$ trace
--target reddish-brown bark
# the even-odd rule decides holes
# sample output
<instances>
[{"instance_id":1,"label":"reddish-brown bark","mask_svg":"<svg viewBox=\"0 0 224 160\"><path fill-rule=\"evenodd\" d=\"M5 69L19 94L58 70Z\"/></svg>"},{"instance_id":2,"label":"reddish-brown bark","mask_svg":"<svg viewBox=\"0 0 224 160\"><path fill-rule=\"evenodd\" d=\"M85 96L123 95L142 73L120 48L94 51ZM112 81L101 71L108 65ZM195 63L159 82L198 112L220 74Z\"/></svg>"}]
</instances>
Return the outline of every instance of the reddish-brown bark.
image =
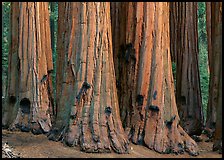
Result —
<instances>
[{"instance_id":1,"label":"reddish-brown bark","mask_svg":"<svg viewBox=\"0 0 224 160\"><path fill-rule=\"evenodd\" d=\"M177 55L178 45L173 45L177 43L174 42L177 42L179 37L177 33L178 33L179 30L177 26L178 26L178 16L177 16L179 13L178 2L171 2L170 5L169 13L170 27L171 34L170 35L170 40L171 44L170 49L171 57L171 61L176 63L177 57Z\"/></svg>"},{"instance_id":2,"label":"reddish-brown bark","mask_svg":"<svg viewBox=\"0 0 224 160\"><path fill-rule=\"evenodd\" d=\"M110 14L110 2L80 2L76 3L70 2L64 2L59 4L58 42L57 73L57 115L55 123L49 135L48 134L49 139L57 141L63 138L63 142L70 146L75 146L79 145L84 152L110 152L113 150L118 153L128 153L128 141L121 124L115 80L115 76L113 60Z\"/></svg>"},{"instance_id":3,"label":"reddish-brown bark","mask_svg":"<svg viewBox=\"0 0 224 160\"><path fill-rule=\"evenodd\" d=\"M36 134L49 131L51 126L52 108L52 95L51 93L52 89L50 77L53 69L52 56L50 45L50 32L48 8L48 2L12 2L11 9L11 21L10 36L11 40L9 56L9 64L8 75L9 75L7 87L7 94L6 101L4 105L3 116L3 126L13 130L18 128L24 131L31 131Z\"/></svg>"},{"instance_id":4,"label":"reddish-brown bark","mask_svg":"<svg viewBox=\"0 0 224 160\"><path fill-rule=\"evenodd\" d=\"M200 135L202 131L203 127L203 115L201 94L200 85L199 71L198 60L198 47L197 14L197 2L171 2L170 4L171 8L170 13L170 17L173 17L170 21L170 29L171 37L175 37L171 41L171 48L173 48L171 51L176 58L176 100L178 111L180 118L180 124L189 135Z\"/></svg>"},{"instance_id":5,"label":"reddish-brown bark","mask_svg":"<svg viewBox=\"0 0 224 160\"><path fill-rule=\"evenodd\" d=\"M206 27L207 35L208 51L208 62L209 74L211 69L211 67L210 69L211 65L211 57L212 49L211 34L211 2L207 2L205 3L206 5Z\"/></svg>"},{"instance_id":6,"label":"reddish-brown bark","mask_svg":"<svg viewBox=\"0 0 224 160\"><path fill-rule=\"evenodd\" d=\"M209 100L208 105L209 103L209 108L215 108L215 122L214 141L213 150L218 150L222 153L222 2L213 2L215 3L211 3L211 38L211 43L212 47L211 52L211 69L210 73L211 73L210 77ZM207 123L211 122L209 118L207 122ZM213 117L210 115L208 115L208 117Z\"/></svg>"},{"instance_id":7,"label":"reddish-brown bark","mask_svg":"<svg viewBox=\"0 0 224 160\"><path fill-rule=\"evenodd\" d=\"M118 69L116 71L118 90L120 108L121 112L122 122L126 132L133 143L146 145L149 148L162 153L168 153L172 152L177 153L181 153L185 150L194 155L198 155L198 149L197 145L186 133L179 124L179 119L174 92L174 87L171 67L170 46L169 23L169 3L147 2L143 2L133 3L135 2L119 3L111 3L113 45L115 64ZM127 23L118 23L122 21Z\"/></svg>"},{"instance_id":8,"label":"reddish-brown bark","mask_svg":"<svg viewBox=\"0 0 224 160\"><path fill-rule=\"evenodd\" d=\"M209 70L210 71L209 88L209 94L207 110L206 125L205 129L210 137L214 135L217 118L217 113L216 111L218 103L219 82L219 78L220 62L219 62L221 54L216 50L220 50L222 48L218 48L219 42L221 38L214 32L221 32L217 25L221 25L219 23L215 17L220 16L219 13L214 12L217 8L215 10L215 4L217 3L206 2L206 24L207 32L208 50ZM214 42L216 43L218 44L214 44ZM218 38L219 40L216 39Z\"/></svg>"}]
</instances>

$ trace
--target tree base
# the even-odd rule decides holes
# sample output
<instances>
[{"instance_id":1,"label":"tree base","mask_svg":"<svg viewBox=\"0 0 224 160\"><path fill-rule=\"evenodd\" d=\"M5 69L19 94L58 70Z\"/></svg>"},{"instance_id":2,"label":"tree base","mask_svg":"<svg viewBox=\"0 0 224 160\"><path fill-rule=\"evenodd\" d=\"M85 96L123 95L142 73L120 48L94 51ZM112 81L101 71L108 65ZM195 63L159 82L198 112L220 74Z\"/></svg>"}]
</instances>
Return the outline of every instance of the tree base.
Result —
<instances>
[{"instance_id":1,"label":"tree base","mask_svg":"<svg viewBox=\"0 0 224 160\"><path fill-rule=\"evenodd\" d=\"M213 147L213 151L218 151L221 155L222 151L222 140L216 140L214 143Z\"/></svg>"},{"instance_id":2,"label":"tree base","mask_svg":"<svg viewBox=\"0 0 224 160\"><path fill-rule=\"evenodd\" d=\"M123 134L119 133L119 129L115 129L114 120L112 116L113 115L107 115L105 124L95 125L88 123L86 123L83 121L79 121L75 123L74 122L68 127L53 127L53 129L49 132L48 137L49 140L58 141L62 140L61 141L65 144L71 147L78 146L80 146L80 150L89 153L111 153L113 149L113 151L119 154L125 154L129 153L129 149L128 146L129 142L125 136Z\"/></svg>"},{"instance_id":3,"label":"tree base","mask_svg":"<svg viewBox=\"0 0 224 160\"><path fill-rule=\"evenodd\" d=\"M152 125L151 128L146 128L146 130L143 130L142 135L140 136L139 132L133 132L133 129L132 129L126 129L126 133L129 130L130 130L129 134L129 137L131 141L135 144L140 144L145 146L159 153L164 154L168 154L172 153L177 154L183 154L184 152L188 152L189 154L193 156L197 156L199 154L199 150L197 145L195 141L186 133L180 125L175 125L175 121L169 126L159 126L155 127L158 129L154 130ZM159 129L164 128L161 130Z\"/></svg>"}]
</instances>

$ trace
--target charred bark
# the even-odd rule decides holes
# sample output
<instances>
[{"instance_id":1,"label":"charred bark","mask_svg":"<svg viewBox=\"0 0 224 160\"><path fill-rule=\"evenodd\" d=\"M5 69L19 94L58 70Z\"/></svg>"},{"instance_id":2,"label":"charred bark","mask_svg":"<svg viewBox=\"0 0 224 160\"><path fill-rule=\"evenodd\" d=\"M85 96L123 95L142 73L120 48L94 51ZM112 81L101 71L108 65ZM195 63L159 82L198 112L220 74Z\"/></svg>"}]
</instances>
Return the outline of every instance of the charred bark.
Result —
<instances>
[{"instance_id":1,"label":"charred bark","mask_svg":"<svg viewBox=\"0 0 224 160\"><path fill-rule=\"evenodd\" d=\"M176 62L177 66L176 77L177 84L176 89L176 100L178 111L180 118L180 124L189 135L200 135L202 131L203 127L203 115L201 94L200 85L199 71L198 60L198 44L197 21L197 2L171 2L170 5L172 9L171 9L170 13L172 18L170 22L170 36L176 38L171 41L171 46L173 54L176 55Z\"/></svg>"},{"instance_id":2,"label":"charred bark","mask_svg":"<svg viewBox=\"0 0 224 160\"><path fill-rule=\"evenodd\" d=\"M175 99L173 79L171 67L170 46L169 23L169 7L168 3L148 2L140 2L136 3L132 2L126 3L111 3L112 22L113 46L115 61L117 63L115 67L120 67L116 71L117 82L121 83L118 90L120 99L119 101L123 126L131 141L136 144L141 144L145 145L149 148L161 153L182 153L186 151L193 155L198 155L198 149L197 145L186 133L179 124L180 119L178 113ZM129 55L134 54L133 58L126 62L126 49L131 44L133 53ZM123 23L119 23L121 17L125 17L125 26ZM119 37L126 37L123 41L119 41ZM120 7L124 5L127 7ZM120 48L121 52L117 49Z\"/></svg>"},{"instance_id":3,"label":"charred bark","mask_svg":"<svg viewBox=\"0 0 224 160\"><path fill-rule=\"evenodd\" d=\"M53 69L50 35L49 17L48 10L48 2L12 2L11 11L11 33L10 37L11 39L9 57L9 62L8 75L9 75L7 87L7 94L6 101L4 105L3 116L2 122L3 126L12 130L17 129L24 131L31 131L36 134L48 132L51 126L52 110L52 98L51 73Z\"/></svg>"},{"instance_id":4,"label":"charred bark","mask_svg":"<svg viewBox=\"0 0 224 160\"><path fill-rule=\"evenodd\" d=\"M59 3L58 49L57 68L57 115L55 123L49 135L48 136L50 140L58 141L62 139L64 143L70 146L75 146L79 145L84 152L110 152L113 150L118 153L128 153L128 141L124 133L120 119L119 109L115 79L115 74L113 65L112 42L111 36L110 5L108 2L82 2L74 3L68 2Z\"/></svg>"}]
</instances>

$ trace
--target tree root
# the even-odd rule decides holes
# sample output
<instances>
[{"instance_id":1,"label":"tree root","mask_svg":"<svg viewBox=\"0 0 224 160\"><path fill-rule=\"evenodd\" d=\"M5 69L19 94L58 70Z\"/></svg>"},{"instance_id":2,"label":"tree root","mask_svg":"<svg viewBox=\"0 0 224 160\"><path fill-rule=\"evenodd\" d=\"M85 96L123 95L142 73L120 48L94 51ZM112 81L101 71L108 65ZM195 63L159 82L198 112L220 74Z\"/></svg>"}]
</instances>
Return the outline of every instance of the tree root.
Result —
<instances>
[{"instance_id":1,"label":"tree root","mask_svg":"<svg viewBox=\"0 0 224 160\"><path fill-rule=\"evenodd\" d=\"M113 151L120 154L128 153L128 146L129 142L126 137L122 136L122 135L116 127L112 114L108 115L105 114L101 116L103 120L99 120L94 126L95 128L99 127L93 131L93 126L92 122L90 122L88 118L90 113L89 112L89 107L85 106L85 110L83 115L79 118L74 119L71 121L70 119L70 125L67 127L53 127L53 129L49 132L48 137L49 140L58 141L62 140L61 141L65 144L71 147L78 146L80 146L81 151L83 151L89 153L109 153Z\"/></svg>"},{"instance_id":2,"label":"tree root","mask_svg":"<svg viewBox=\"0 0 224 160\"><path fill-rule=\"evenodd\" d=\"M199 150L197 145L195 141L187 134L179 124L177 126L177 120L174 120L172 124L168 127L165 123L156 122L156 119L155 122L151 123L150 121L150 126L144 128L142 133L133 131L134 129L132 128L129 133L129 137L133 143L138 144L138 139L140 139L140 137L143 137L143 142L141 143L150 149L154 150L159 153L166 154L172 153L177 154L182 154L186 151L187 152L191 155L193 156L197 156L199 154ZM141 126L139 125L135 125L135 130L139 127Z\"/></svg>"},{"instance_id":3,"label":"tree root","mask_svg":"<svg viewBox=\"0 0 224 160\"><path fill-rule=\"evenodd\" d=\"M222 152L222 140L215 140L213 147L213 151L219 151L220 155Z\"/></svg>"}]
</instances>

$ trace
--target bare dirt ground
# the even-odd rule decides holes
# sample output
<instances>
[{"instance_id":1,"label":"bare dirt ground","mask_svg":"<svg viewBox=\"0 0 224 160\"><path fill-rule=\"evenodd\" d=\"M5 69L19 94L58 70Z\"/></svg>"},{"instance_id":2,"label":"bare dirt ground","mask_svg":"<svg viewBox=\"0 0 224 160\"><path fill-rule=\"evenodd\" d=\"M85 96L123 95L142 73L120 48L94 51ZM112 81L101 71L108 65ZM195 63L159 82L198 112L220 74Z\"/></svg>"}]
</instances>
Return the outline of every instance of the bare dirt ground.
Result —
<instances>
[{"instance_id":1,"label":"bare dirt ground","mask_svg":"<svg viewBox=\"0 0 224 160\"><path fill-rule=\"evenodd\" d=\"M99 153L85 153L80 151L79 147L69 147L64 145L60 142L49 141L46 135L33 135L32 133L22 132L11 132L6 130L2 130L2 144L7 143L11 147L12 147L14 152L19 153L19 158L222 158L222 154L212 151L212 142L204 142L204 139L202 142L198 142L199 147L200 151L199 155L195 157L190 155L186 153L180 155L170 154L160 154L147 148L146 147L132 144L129 145L131 149L129 154L103 153L105 154Z\"/></svg>"}]
</instances>

